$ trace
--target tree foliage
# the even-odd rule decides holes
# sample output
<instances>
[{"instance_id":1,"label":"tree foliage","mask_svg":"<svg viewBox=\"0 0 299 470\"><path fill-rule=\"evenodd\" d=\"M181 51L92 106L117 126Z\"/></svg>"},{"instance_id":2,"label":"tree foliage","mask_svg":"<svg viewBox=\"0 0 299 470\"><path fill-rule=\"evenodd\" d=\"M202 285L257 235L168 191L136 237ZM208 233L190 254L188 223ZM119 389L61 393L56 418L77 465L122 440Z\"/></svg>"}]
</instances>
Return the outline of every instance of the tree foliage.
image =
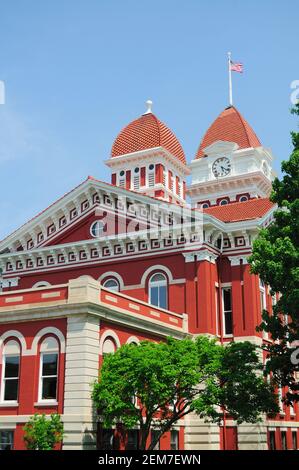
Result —
<instances>
[{"instance_id":1,"label":"tree foliage","mask_svg":"<svg viewBox=\"0 0 299 470\"><path fill-rule=\"evenodd\" d=\"M299 371L299 318L298 312L299 300L299 132L292 132L293 151L288 161L282 161L283 179L274 179L271 200L278 205L278 209L275 213L275 221L267 228L261 231L253 246L253 253L249 260L251 264L252 273L259 274L261 279L271 287L272 293L280 293L280 297L271 314L265 310L263 314L263 321L259 328L271 333L274 342L266 347L269 354L267 365L268 372L272 372L274 379L283 386L289 386L289 391L285 397L288 404L299 400L299 386L295 372ZM291 113L299 115L299 103L293 109Z\"/></svg>"},{"instance_id":2,"label":"tree foliage","mask_svg":"<svg viewBox=\"0 0 299 470\"><path fill-rule=\"evenodd\" d=\"M45 414L40 414L35 413L25 425L23 429L24 431L24 441L28 450L53 450L56 444L62 442L64 434L63 427L59 414L51 414L49 420Z\"/></svg>"},{"instance_id":3,"label":"tree foliage","mask_svg":"<svg viewBox=\"0 0 299 470\"><path fill-rule=\"evenodd\" d=\"M223 417L223 409L236 421L256 422L262 412L274 412L278 410L275 396L270 385L266 383L261 374L261 368L255 346L250 343L232 343L226 346L222 346L205 337L198 337L194 342L190 339L178 340L169 337L165 342L157 343L144 341L137 345L130 344L124 345L113 354L106 355L100 373L99 380L94 384L92 396L104 427L109 428L120 422L127 430L138 425L140 430L140 448L145 449L151 429L156 429L155 438L147 448L153 449L161 436L167 431L181 418L193 411L207 420L219 423Z\"/></svg>"}]
</instances>

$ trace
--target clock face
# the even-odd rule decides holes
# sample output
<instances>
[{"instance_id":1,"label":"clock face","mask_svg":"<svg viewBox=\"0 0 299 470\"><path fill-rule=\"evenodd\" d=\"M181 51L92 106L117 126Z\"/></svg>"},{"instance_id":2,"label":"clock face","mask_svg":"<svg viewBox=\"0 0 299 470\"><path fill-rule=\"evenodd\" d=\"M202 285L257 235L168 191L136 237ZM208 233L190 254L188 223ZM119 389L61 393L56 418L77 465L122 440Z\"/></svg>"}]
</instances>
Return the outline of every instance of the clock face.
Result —
<instances>
[{"instance_id":1,"label":"clock face","mask_svg":"<svg viewBox=\"0 0 299 470\"><path fill-rule=\"evenodd\" d=\"M230 160L226 157L221 157L214 161L213 165L212 166L212 170L215 177L221 177L226 176L230 173L231 169L231 165Z\"/></svg>"}]
</instances>

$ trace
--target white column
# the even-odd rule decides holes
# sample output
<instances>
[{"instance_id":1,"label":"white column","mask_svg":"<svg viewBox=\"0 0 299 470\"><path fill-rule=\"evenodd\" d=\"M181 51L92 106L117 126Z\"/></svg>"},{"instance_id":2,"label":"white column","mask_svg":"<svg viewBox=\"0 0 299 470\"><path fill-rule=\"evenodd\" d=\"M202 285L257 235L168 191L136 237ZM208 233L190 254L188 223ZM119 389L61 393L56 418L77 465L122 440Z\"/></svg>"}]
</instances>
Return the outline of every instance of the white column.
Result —
<instances>
[{"instance_id":1,"label":"white column","mask_svg":"<svg viewBox=\"0 0 299 470\"><path fill-rule=\"evenodd\" d=\"M78 449L96 449L96 425L95 412L91 398L92 384L98 377L99 367L99 319L90 315L85 315L80 315L68 318L67 327L66 355L65 378L64 407L64 423L66 436L63 445L63 450Z\"/></svg>"},{"instance_id":2,"label":"white column","mask_svg":"<svg viewBox=\"0 0 299 470\"><path fill-rule=\"evenodd\" d=\"M209 423L205 423L203 419L200 419L196 413L192 413L185 417L185 435L184 439L185 443L185 450L220 450L220 437L219 426L215 424Z\"/></svg>"}]
</instances>

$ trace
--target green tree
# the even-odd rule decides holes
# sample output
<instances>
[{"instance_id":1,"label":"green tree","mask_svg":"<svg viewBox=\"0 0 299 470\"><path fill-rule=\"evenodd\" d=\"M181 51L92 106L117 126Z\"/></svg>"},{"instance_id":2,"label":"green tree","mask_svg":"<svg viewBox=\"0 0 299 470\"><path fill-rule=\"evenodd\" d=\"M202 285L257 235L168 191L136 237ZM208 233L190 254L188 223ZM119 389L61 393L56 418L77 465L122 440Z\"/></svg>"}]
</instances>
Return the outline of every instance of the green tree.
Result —
<instances>
[{"instance_id":1,"label":"green tree","mask_svg":"<svg viewBox=\"0 0 299 470\"><path fill-rule=\"evenodd\" d=\"M280 181L277 177L273 183L271 199L279 207L275 213L275 221L267 228L261 231L258 238L254 241L252 255L249 259L252 272L259 275L262 280L271 287L272 294L280 293L279 301L274 307L272 315L266 309L263 313L263 320L258 329L268 331L275 342L265 347L269 354L269 358L267 362L267 372L272 372L275 381L281 385L289 387L285 400L288 405L299 400L298 390L299 386L295 373L299 371L299 317L298 313L299 299L299 132L292 132L293 151L288 161L283 161L281 165L283 176ZM299 102L292 110L293 114L299 115Z\"/></svg>"},{"instance_id":2,"label":"green tree","mask_svg":"<svg viewBox=\"0 0 299 470\"><path fill-rule=\"evenodd\" d=\"M55 445L56 444L62 442L64 434L63 425L59 414L51 414L49 419L47 419L45 414L40 414L35 413L25 425L23 428L24 432L24 441L28 450L53 450Z\"/></svg>"},{"instance_id":3,"label":"green tree","mask_svg":"<svg viewBox=\"0 0 299 470\"><path fill-rule=\"evenodd\" d=\"M151 429L157 430L156 437L147 448L153 449L161 436L167 431L181 418L193 411L197 413L204 419L219 423L223 416L223 409L239 422L256 422L262 412L278 411L276 398L270 385L266 383L261 373L261 366L254 346L250 343L232 343L225 347L205 337L198 337L194 342L190 339L178 340L169 337L165 342L157 343L144 341L137 345L124 345L113 354L105 356L98 381L94 384L92 396L104 427L109 428L120 422L126 430L138 425L140 430L140 448L145 450ZM217 406L222 407L219 413Z\"/></svg>"}]
</instances>

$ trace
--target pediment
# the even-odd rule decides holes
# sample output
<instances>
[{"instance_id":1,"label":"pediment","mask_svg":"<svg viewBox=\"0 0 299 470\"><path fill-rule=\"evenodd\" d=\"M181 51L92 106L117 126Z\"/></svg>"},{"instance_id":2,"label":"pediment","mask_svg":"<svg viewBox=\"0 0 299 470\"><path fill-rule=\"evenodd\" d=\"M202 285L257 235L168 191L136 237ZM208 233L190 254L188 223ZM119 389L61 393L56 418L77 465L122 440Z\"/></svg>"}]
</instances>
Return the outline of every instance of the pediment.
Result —
<instances>
[{"instance_id":1,"label":"pediment","mask_svg":"<svg viewBox=\"0 0 299 470\"><path fill-rule=\"evenodd\" d=\"M115 207L116 201L123 201L122 204L132 203L157 204L152 198L120 188L114 186L89 177L85 181L55 202L39 214L30 220L0 242L0 253L13 253L34 250L44 247L72 241L86 240L90 238L89 229L91 221L95 216L95 211L111 213L120 209L120 207Z\"/></svg>"}]
</instances>

